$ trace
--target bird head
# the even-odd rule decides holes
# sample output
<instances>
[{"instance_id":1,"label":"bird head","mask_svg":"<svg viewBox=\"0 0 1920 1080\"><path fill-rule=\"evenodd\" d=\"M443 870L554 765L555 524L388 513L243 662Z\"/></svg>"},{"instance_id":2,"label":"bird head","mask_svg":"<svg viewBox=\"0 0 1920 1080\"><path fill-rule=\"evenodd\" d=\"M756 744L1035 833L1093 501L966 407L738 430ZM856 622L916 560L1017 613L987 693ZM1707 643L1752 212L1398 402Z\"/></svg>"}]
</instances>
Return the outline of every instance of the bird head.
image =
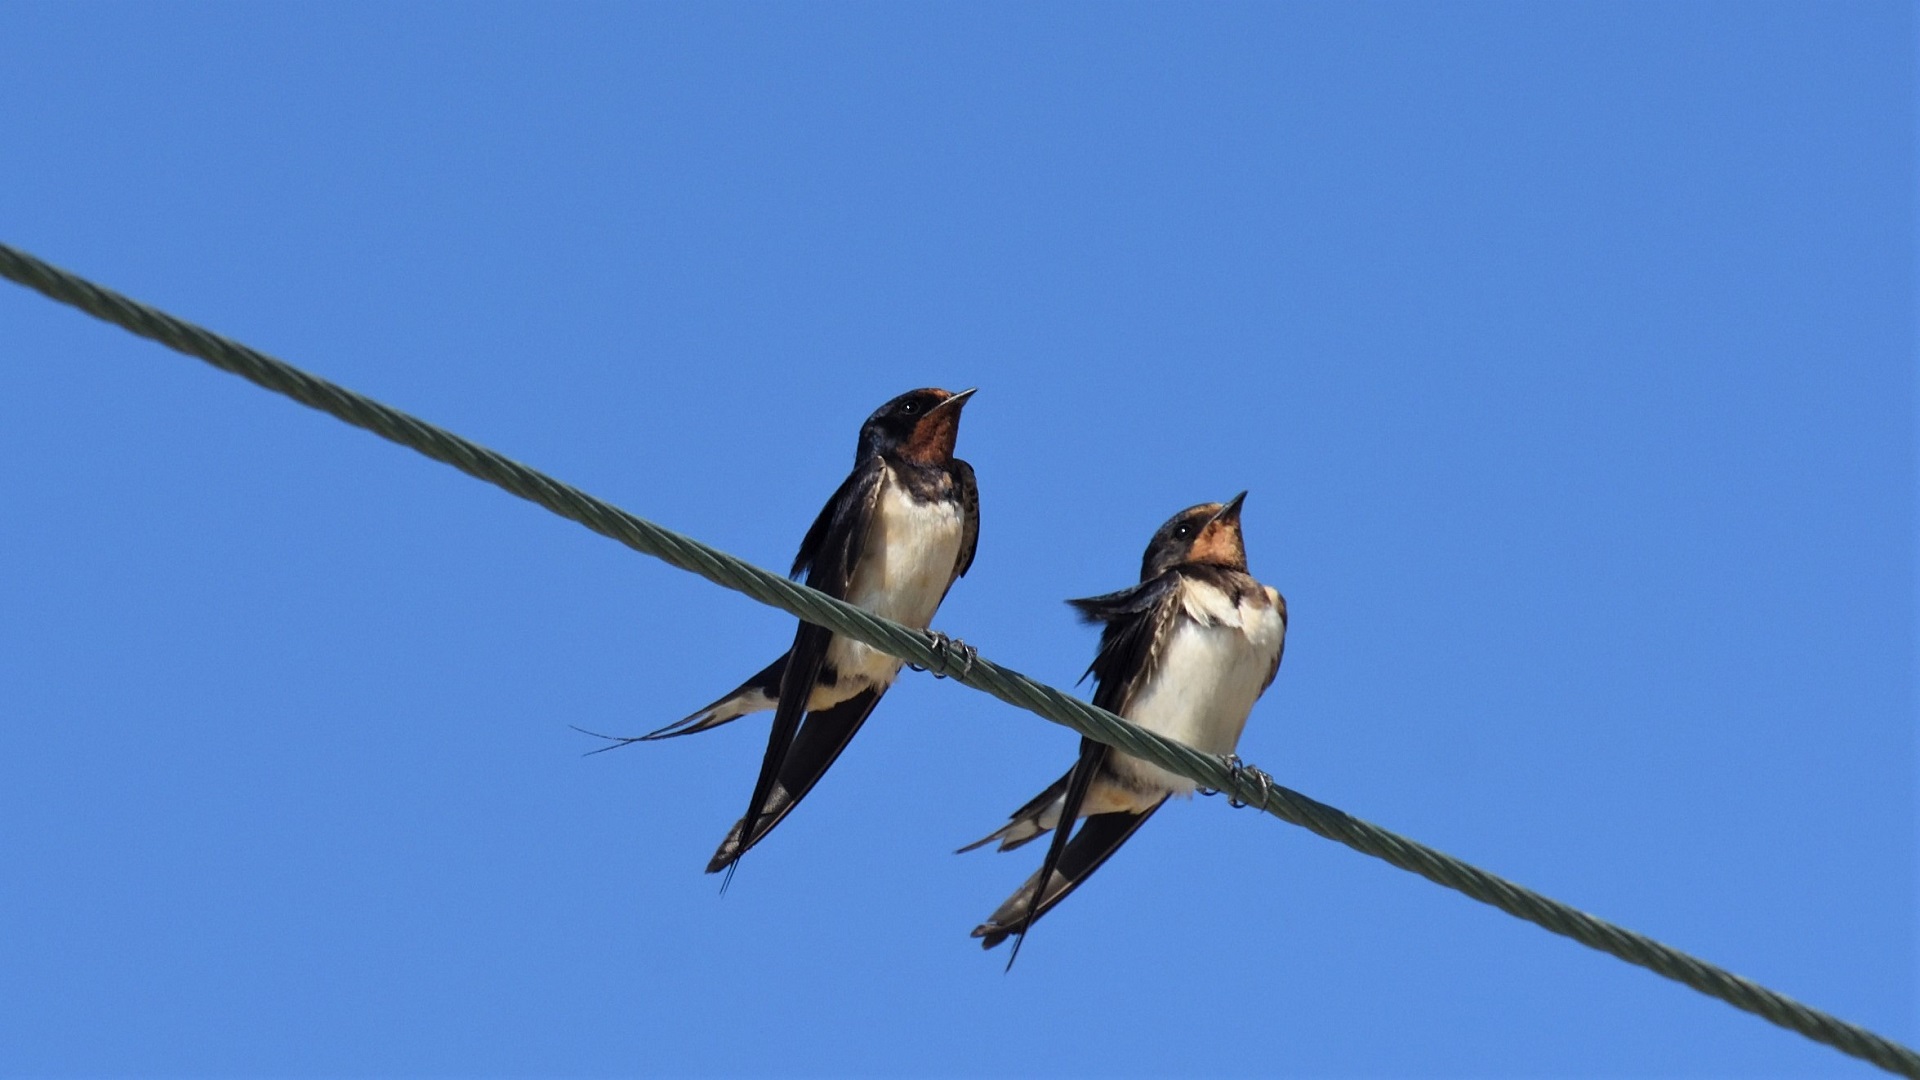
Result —
<instances>
[{"instance_id":1,"label":"bird head","mask_svg":"<svg viewBox=\"0 0 1920 1080\"><path fill-rule=\"evenodd\" d=\"M937 388L925 388L904 393L883 405L866 420L861 429L858 455L863 461L877 452L920 463L939 464L949 460L954 452L961 410L974 389L953 393Z\"/></svg>"},{"instance_id":2,"label":"bird head","mask_svg":"<svg viewBox=\"0 0 1920 1080\"><path fill-rule=\"evenodd\" d=\"M1216 565L1245 572L1247 564L1239 514L1247 492L1243 491L1225 503L1209 503L1193 506L1173 516L1156 532L1143 557L1142 580L1147 580L1176 566L1186 564Z\"/></svg>"}]
</instances>

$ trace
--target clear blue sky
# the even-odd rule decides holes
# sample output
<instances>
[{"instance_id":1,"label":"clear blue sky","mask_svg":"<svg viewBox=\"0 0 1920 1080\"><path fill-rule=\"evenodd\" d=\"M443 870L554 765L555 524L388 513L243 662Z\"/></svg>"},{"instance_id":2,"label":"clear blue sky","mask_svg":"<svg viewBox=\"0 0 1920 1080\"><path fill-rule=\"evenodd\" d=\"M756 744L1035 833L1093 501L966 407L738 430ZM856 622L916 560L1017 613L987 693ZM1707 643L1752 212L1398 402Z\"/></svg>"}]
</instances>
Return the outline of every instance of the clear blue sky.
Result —
<instances>
[{"instance_id":1,"label":"clear blue sky","mask_svg":"<svg viewBox=\"0 0 1920 1080\"><path fill-rule=\"evenodd\" d=\"M1071 684L1094 644L1059 601L1128 584L1147 536L1173 510L1245 489L1252 569L1291 601L1290 648L1242 746L1286 784L1908 1042L1916 1042L1914 12L1898 3L936 6L10 5L0 9L0 238L475 438L662 523L778 568L848 467L859 420L903 388L980 386L960 438L984 491L981 554L937 624L1037 678ZM568 725L637 733L684 715L781 651L792 621L285 400L7 286L0 297L0 1074L711 1074L1874 1075L1851 1059L1287 825L1203 799L1165 811L1034 935L1011 977L965 936L1039 856L955 855L1069 763L1074 735L955 685L909 674L818 791L719 895L701 866L747 796L766 725L598 756Z\"/></svg>"}]
</instances>

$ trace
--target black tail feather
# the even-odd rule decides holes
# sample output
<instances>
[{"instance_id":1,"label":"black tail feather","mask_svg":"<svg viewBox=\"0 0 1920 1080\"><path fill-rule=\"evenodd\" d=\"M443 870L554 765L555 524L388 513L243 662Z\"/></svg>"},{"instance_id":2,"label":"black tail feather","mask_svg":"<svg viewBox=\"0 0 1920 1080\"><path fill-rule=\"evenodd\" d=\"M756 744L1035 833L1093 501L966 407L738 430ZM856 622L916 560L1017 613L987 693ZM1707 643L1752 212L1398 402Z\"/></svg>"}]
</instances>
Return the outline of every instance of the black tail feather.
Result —
<instances>
[{"instance_id":1,"label":"black tail feather","mask_svg":"<svg viewBox=\"0 0 1920 1080\"><path fill-rule=\"evenodd\" d=\"M711 860L706 871L712 873L727 868L768 834L812 789L856 734L883 694L883 689L868 689L839 704L808 714L788 747L776 779L762 797L750 832L745 817L736 823Z\"/></svg>"},{"instance_id":2,"label":"black tail feather","mask_svg":"<svg viewBox=\"0 0 1920 1080\"><path fill-rule=\"evenodd\" d=\"M973 936L982 939L983 948L994 948L1010 936L1021 935L1075 890L1117 850L1165 802L1164 798L1144 811L1124 811L1088 816L1067 845L1052 877L1045 879L1036 874L986 921L973 931ZM1044 879L1047 886L1042 896L1040 884Z\"/></svg>"},{"instance_id":3,"label":"black tail feather","mask_svg":"<svg viewBox=\"0 0 1920 1080\"><path fill-rule=\"evenodd\" d=\"M1060 817L1037 877L1038 886L1033 890L1025 913L1019 921L1014 944L1007 965L1008 972L1017 958L1027 929L1038 916L1038 910L1045 884L1050 882L1069 840L1091 784L1105 762L1110 749L1104 744L1083 737L1078 760L1070 773Z\"/></svg>"}]
</instances>

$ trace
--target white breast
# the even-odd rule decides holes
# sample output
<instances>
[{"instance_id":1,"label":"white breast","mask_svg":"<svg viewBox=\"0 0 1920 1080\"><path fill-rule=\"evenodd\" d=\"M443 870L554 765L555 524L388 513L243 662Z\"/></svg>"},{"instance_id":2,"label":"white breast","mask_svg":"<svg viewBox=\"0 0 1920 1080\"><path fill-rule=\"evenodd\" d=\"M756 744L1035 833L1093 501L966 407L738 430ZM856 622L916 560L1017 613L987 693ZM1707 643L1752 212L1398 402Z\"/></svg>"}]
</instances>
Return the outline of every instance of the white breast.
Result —
<instances>
[{"instance_id":1,"label":"white breast","mask_svg":"<svg viewBox=\"0 0 1920 1080\"><path fill-rule=\"evenodd\" d=\"M928 626L953 577L964 532L960 506L950 502L918 502L889 474L879 495L866 544L850 586L847 601L863 609L918 629ZM902 665L900 660L838 635L829 644L827 659L841 675L835 696L842 699L862 686L888 686Z\"/></svg>"},{"instance_id":2,"label":"white breast","mask_svg":"<svg viewBox=\"0 0 1920 1080\"><path fill-rule=\"evenodd\" d=\"M1264 689L1283 641L1285 627L1275 604L1233 603L1226 594L1208 584L1183 583L1183 609L1162 649L1153 678L1137 692L1122 715L1148 729L1210 754L1233 753L1252 707ZM1117 770L1149 789L1190 795L1195 783L1128 755L1115 754L1112 763Z\"/></svg>"}]
</instances>

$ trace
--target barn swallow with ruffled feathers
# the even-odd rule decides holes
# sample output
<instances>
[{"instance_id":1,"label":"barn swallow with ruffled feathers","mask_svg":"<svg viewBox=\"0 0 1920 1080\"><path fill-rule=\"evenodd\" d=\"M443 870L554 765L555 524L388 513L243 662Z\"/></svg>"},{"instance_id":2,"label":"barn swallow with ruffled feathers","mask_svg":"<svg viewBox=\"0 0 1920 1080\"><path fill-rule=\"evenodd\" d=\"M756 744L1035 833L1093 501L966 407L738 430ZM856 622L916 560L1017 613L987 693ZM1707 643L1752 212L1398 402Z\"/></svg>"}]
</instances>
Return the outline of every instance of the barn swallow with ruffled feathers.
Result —
<instances>
[{"instance_id":1,"label":"barn swallow with ruffled feathers","mask_svg":"<svg viewBox=\"0 0 1920 1080\"><path fill-rule=\"evenodd\" d=\"M1282 657L1287 620L1284 597L1248 574L1240 517L1244 491L1225 504L1207 503L1184 510L1163 524L1146 548L1139 585L1121 591L1069 602L1087 623L1103 624L1099 647L1087 673L1097 680L1093 703L1156 733L1206 753L1232 755L1254 704L1273 680ZM988 949L1015 935L1014 957L1028 928L1081 884L1172 795L1192 796L1195 782L1084 736L1077 761L1068 773L1014 813L1007 825L960 851L970 851L996 840L1003 852L1055 830L1040 870L971 933ZM1080 817L1086 822L1068 837Z\"/></svg>"},{"instance_id":2,"label":"barn swallow with ruffled feathers","mask_svg":"<svg viewBox=\"0 0 1920 1080\"><path fill-rule=\"evenodd\" d=\"M929 387L904 393L877 409L861 426L854 469L826 504L802 540L790 574L835 598L917 629L925 629L954 581L966 573L974 558L978 532L978 498L974 474L968 463L953 456L961 412L974 388L956 393ZM774 709L771 733L746 816L736 823L706 868L709 874L729 868L792 811L840 755L897 676L904 661L803 620L788 652L721 698L677 722L643 736L614 740L618 743L658 740L707 731L757 711ZM972 652L967 646L935 633L937 651Z\"/></svg>"}]
</instances>

